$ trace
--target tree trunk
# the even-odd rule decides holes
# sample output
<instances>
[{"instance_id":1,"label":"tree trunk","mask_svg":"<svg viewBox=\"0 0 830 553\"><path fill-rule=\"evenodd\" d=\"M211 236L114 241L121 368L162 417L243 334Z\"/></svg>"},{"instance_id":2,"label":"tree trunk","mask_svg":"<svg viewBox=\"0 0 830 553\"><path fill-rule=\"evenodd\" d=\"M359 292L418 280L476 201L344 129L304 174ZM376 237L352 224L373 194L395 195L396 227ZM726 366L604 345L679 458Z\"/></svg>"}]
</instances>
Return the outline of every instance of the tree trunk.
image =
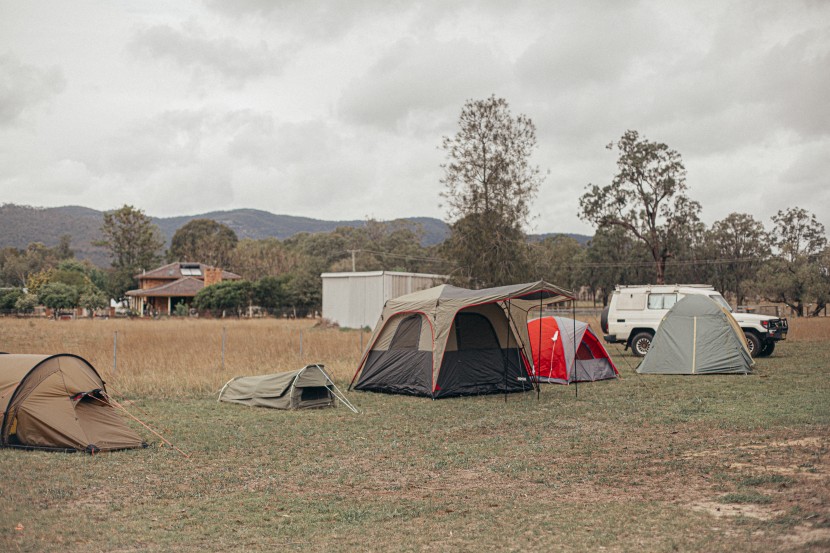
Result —
<instances>
[{"instance_id":1,"label":"tree trunk","mask_svg":"<svg viewBox=\"0 0 830 553\"><path fill-rule=\"evenodd\" d=\"M799 301L792 303L784 301L784 303L793 311L796 317L804 317L804 307L803 302Z\"/></svg>"},{"instance_id":2,"label":"tree trunk","mask_svg":"<svg viewBox=\"0 0 830 553\"><path fill-rule=\"evenodd\" d=\"M659 258L655 260L656 268L656 284L665 284L665 270L666 258Z\"/></svg>"}]
</instances>

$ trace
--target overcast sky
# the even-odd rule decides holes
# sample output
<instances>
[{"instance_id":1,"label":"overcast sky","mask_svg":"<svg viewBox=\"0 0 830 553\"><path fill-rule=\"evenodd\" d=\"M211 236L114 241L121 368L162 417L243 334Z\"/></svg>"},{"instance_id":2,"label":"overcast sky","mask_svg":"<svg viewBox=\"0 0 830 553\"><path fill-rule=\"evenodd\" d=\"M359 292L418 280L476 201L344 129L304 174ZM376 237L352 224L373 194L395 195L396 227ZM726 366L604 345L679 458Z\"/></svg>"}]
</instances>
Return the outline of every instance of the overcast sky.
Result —
<instances>
[{"instance_id":1,"label":"overcast sky","mask_svg":"<svg viewBox=\"0 0 830 553\"><path fill-rule=\"evenodd\" d=\"M768 227L776 210L797 205L814 212L830 230L830 1L597 2L533 1L452 2L257 0L47 2L0 0L0 202L40 206L81 205L103 210L131 204L156 217L244 207L325 219L347 219L446 216L439 204L443 135L454 134L463 102L495 95L506 98L513 112L527 115L537 124L538 144L534 162L549 174L538 195L532 231L594 233L578 216L578 199L588 183L607 184L614 174L616 153L604 148L629 128L680 151L686 166L690 196L700 202L707 225L734 211L751 213Z\"/></svg>"}]
</instances>

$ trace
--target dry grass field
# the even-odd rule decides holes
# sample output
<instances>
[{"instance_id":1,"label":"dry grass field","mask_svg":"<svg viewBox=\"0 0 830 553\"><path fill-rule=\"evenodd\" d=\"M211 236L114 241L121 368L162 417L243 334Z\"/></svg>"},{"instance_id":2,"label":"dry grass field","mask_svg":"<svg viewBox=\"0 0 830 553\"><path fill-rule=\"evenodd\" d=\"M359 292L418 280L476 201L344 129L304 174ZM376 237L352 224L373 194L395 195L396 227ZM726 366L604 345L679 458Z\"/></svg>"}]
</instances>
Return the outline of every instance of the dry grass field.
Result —
<instances>
[{"instance_id":1,"label":"dry grass field","mask_svg":"<svg viewBox=\"0 0 830 553\"><path fill-rule=\"evenodd\" d=\"M56 321L0 319L0 351L39 353L72 352L89 359L133 412L191 456L184 458L138 425L150 448L95 456L0 449L0 551L305 551L828 551L830 540L830 319L792 320L790 338L748 376L676 377L635 375L637 360L615 346L610 351L622 374L618 381L570 386L544 386L540 393L441 400L352 392L349 397L361 411L357 416L345 409L283 412L216 403L216 391L232 376L293 369L310 362L323 362L345 388L360 354L360 332L318 328L311 321ZM118 331L118 366L113 373L113 335ZM225 367L221 368L223 327L225 331Z\"/></svg>"},{"instance_id":2,"label":"dry grass field","mask_svg":"<svg viewBox=\"0 0 830 553\"><path fill-rule=\"evenodd\" d=\"M314 320L297 321L272 319L238 320L234 319L94 320L64 321L0 318L0 350L15 353L74 353L90 361L109 385L123 394L163 398L184 397L201 397L217 392L226 381L235 376L285 371L302 367L308 363L323 363L337 381L351 379L361 354L361 331L320 328ZM371 333L363 332L363 340L367 341Z\"/></svg>"}]
</instances>

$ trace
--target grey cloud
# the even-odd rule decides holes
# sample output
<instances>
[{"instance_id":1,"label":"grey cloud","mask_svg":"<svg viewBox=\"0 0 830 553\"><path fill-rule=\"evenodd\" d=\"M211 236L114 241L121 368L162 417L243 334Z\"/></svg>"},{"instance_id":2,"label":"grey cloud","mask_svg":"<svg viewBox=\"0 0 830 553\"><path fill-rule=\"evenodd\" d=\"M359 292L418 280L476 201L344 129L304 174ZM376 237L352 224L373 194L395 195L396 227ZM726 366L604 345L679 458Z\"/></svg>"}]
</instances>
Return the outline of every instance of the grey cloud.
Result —
<instances>
[{"instance_id":1,"label":"grey cloud","mask_svg":"<svg viewBox=\"0 0 830 553\"><path fill-rule=\"evenodd\" d=\"M797 35L786 43L772 48L759 68L758 85L753 95L757 100L769 102L781 125L795 131L804 136L826 135L830 134L830 104L827 99L830 89L830 25L823 28L811 30Z\"/></svg>"},{"instance_id":2,"label":"grey cloud","mask_svg":"<svg viewBox=\"0 0 830 553\"><path fill-rule=\"evenodd\" d=\"M256 166L265 167L273 166L273 159L276 153L274 147L274 141L277 131L273 117L262 113L245 112L234 114L231 118L235 121L233 132L229 137L228 152L234 158L247 160Z\"/></svg>"},{"instance_id":3,"label":"grey cloud","mask_svg":"<svg viewBox=\"0 0 830 553\"><path fill-rule=\"evenodd\" d=\"M313 210L323 197L328 202L349 202L372 181L374 169L370 164L356 162L370 149L365 138L351 139L329 123L314 121L302 123L279 123L270 114L251 110L214 111L200 109L164 112L125 128L99 145L100 154L88 164L98 177L104 175L126 182L140 183L143 203L156 205L153 212L161 212L162 206L174 200L193 209L197 206L221 205L227 207L236 199L244 206L256 205L276 210L281 203Z\"/></svg>"},{"instance_id":4,"label":"grey cloud","mask_svg":"<svg viewBox=\"0 0 830 553\"><path fill-rule=\"evenodd\" d=\"M151 118L133 123L102 142L96 150L97 154L89 165L102 172L120 172L136 175L148 175L162 167L186 164L201 154L202 144L210 135L210 115L204 111L183 110L163 112Z\"/></svg>"},{"instance_id":5,"label":"grey cloud","mask_svg":"<svg viewBox=\"0 0 830 553\"><path fill-rule=\"evenodd\" d=\"M126 127L100 144L98 149L100 153L90 164L99 172L124 172L130 174L147 176L166 167L184 167L192 165L223 162L230 166L249 165L263 169L273 168L286 164L313 164L321 159L333 156L340 141L348 141L321 122L293 123L278 123L271 114L253 110L219 110L196 109L192 110L170 110L140 121Z\"/></svg>"},{"instance_id":6,"label":"grey cloud","mask_svg":"<svg viewBox=\"0 0 830 553\"><path fill-rule=\"evenodd\" d=\"M228 80L233 86L239 86L251 79L275 75L279 73L285 61L279 53L275 52L263 41L253 44L247 44L236 38L216 38L209 35L202 29L190 23L182 29L176 29L168 25L158 25L137 32L128 45L128 51L141 58L167 60L187 70L194 76L207 72Z\"/></svg>"},{"instance_id":7,"label":"grey cloud","mask_svg":"<svg viewBox=\"0 0 830 553\"><path fill-rule=\"evenodd\" d=\"M312 167L321 165L324 160L332 159L349 139L343 136L331 125L321 121L310 121L295 123L279 123L266 114L247 114L242 119L238 114L233 117L235 121L233 128L226 131L230 134L228 153L237 160L243 160L261 169L276 168L282 169L292 166L300 166Z\"/></svg>"},{"instance_id":8,"label":"grey cloud","mask_svg":"<svg viewBox=\"0 0 830 553\"><path fill-rule=\"evenodd\" d=\"M667 13L655 17L646 4L604 13L588 25L574 25L579 17L555 21L549 33L530 47L520 59L518 72L530 95L539 99L539 117L533 117L540 128L540 137L577 156L582 144L613 140L627 128L636 128L655 140L666 142L685 155L719 155L745 148L747 144L770 139L782 132L792 132L804 137L825 135L830 129L830 107L825 98L830 82L830 31L820 17L809 23L801 20L803 13L789 18L789 7L769 5L760 14L754 4L733 3L711 10L685 14L674 11L672 19L664 19Z\"/></svg>"},{"instance_id":9,"label":"grey cloud","mask_svg":"<svg viewBox=\"0 0 830 553\"><path fill-rule=\"evenodd\" d=\"M38 107L46 103L65 89L66 81L60 69L56 67L46 69L24 64L10 54L0 55L0 124L7 125L16 123L31 113Z\"/></svg>"},{"instance_id":10,"label":"grey cloud","mask_svg":"<svg viewBox=\"0 0 830 553\"><path fill-rule=\"evenodd\" d=\"M628 128L642 128L644 122L651 121L655 106L652 96L654 87L664 78L662 72L675 56L671 36L661 22L662 15L643 3L613 3L600 6L586 5L551 8L544 17L547 23L544 32L516 59L517 95L524 100L523 111L536 123L540 142L554 145L556 152L569 158L592 158L606 144L618 137Z\"/></svg>"},{"instance_id":11,"label":"grey cloud","mask_svg":"<svg viewBox=\"0 0 830 553\"><path fill-rule=\"evenodd\" d=\"M830 163L826 158L809 160L800 155L793 167L786 171L784 177L775 184L779 186L766 186L760 189L758 198L759 212L763 213L764 225L771 226L770 217L775 214L778 210L793 206L801 207L815 214L820 222L825 225L826 229L830 230L830 213L826 208L830 203L830 189L827 185L827 175L830 170ZM808 179L805 171L806 167L794 167L804 162L814 164L812 168L817 170L823 169L822 173L814 174ZM790 171L800 173L797 180L787 181ZM828 145L825 141L825 153Z\"/></svg>"},{"instance_id":12,"label":"grey cloud","mask_svg":"<svg viewBox=\"0 0 830 553\"><path fill-rule=\"evenodd\" d=\"M309 38L321 40L334 40L352 31L356 22L369 16L373 17L390 14L399 14L413 7L411 3L401 0L350 0L346 2L310 2L306 0L282 0L278 2L270 0L236 0L232 2L221 0L204 0L204 4L213 11L232 18L250 18L260 22L264 20L269 24Z\"/></svg>"},{"instance_id":13,"label":"grey cloud","mask_svg":"<svg viewBox=\"0 0 830 553\"><path fill-rule=\"evenodd\" d=\"M232 173L222 159L208 159L199 162L166 167L155 172L145 180L140 181L141 195L141 204L154 204L153 213L165 212L169 213L196 212L208 210L213 206L232 206L237 195L232 182Z\"/></svg>"},{"instance_id":14,"label":"grey cloud","mask_svg":"<svg viewBox=\"0 0 830 553\"><path fill-rule=\"evenodd\" d=\"M758 35L756 22L751 20L734 25L723 24L708 53L698 59L692 59L672 69L671 78L664 81L656 91L653 120L680 127L693 151L708 154L729 152L748 143L772 138L782 132L793 132L804 138L826 135L830 130L830 107L825 99L830 84L830 28L814 29L795 34L781 42L769 42L764 35Z\"/></svg>"},{"instance_id":15,"label":"grey cloud","mask_svg":"<svg viewBox=\"0 0 830 553\"><path fill-rule=\"evenodd\" d=\"M503 89L510 76L511 70L506 60L500 58L487 47L464 41L442 42L429 40L421 41L406 38L389 49L365 75L361 75L346 87L338 106L338 111L346 120L389 129L403 124L420 131L425 123L428 130L434 131L436 126L445 124L447 113L455 114L467 98L486 97Z\"/></svg>"},{"instance_id":16,"label":"grey cloud","mask_svg":"<svg viewBox=\"0 0 830 553\"><path fill-rule=\"evenodd\" d=\"M623 4L610 4L599 10L579 9L551 13L549 26L546 31L517 61L517 75L526 84L547 89L549 95L556 97L561 91L577 89L594 84L614 84L632 71L635 65L655 56L655 48L660 42L662 32L655 13L641 5L633 7Z\"/></svg>"},{"instance_id":17,"label":"grey cloud","mask_svg":"<svg viewBox=\"0 0 830 553\"><path fill-rule=\"evenodd\" d=\"M808 143L803 144L796 158L782 171L781 176L782 181L790 185L799 187L809 192L808 197L812 205L830 206L830 201L821 202L816 202L815 197L823 197L830 200L830 187L828 183L830 172L830 158L827 154L830 150L830 138L825 138Z\"/></svg>"}]
</instances>

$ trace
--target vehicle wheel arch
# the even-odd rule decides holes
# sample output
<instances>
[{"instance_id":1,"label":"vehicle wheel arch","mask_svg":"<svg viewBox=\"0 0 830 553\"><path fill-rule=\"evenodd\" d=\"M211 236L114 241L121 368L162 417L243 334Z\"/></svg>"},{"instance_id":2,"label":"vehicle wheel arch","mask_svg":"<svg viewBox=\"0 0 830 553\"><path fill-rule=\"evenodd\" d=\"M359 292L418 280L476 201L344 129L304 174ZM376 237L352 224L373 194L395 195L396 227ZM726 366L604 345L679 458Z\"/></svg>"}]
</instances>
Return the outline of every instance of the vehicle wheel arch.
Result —
<instances>
[{"instance_id":1,"label":"vehicle wheel arch","mask_svg":"<svg viewBox=\"0 0 830 553\"><path fill-rule=\"evenodd\" d=\"M751 328L742 328L746 339L750 354L753 358L757 357L762 348L764 341L763 339L757 331Z\"/></svg>"},{"instance_id":2,"label":"vehicle wheel arch","mask_svg":"<svg viewBox=\"0 0 830 553\"><path fill-rule=\"evenodd\" d=\"M762 342L761 348L756 357L767 357L771 356L775 349L776 343L774 340L767 340Z\"/></svg>"},{"instance_id":3,"label":"vehicle wheel arch","mask_svg":"<svg viewBox=\"0 0 830 553\"><path fill-rule=\"evenodd\" d=\"M654 329L647 327L639 327L634 329L630 332L626 347L631 349L634 354L638 356L643 356L646 354L641 351L635 349L635 341L647 334L649 341L653 340L655 333Z\"/></svg>"}]
</instances>

